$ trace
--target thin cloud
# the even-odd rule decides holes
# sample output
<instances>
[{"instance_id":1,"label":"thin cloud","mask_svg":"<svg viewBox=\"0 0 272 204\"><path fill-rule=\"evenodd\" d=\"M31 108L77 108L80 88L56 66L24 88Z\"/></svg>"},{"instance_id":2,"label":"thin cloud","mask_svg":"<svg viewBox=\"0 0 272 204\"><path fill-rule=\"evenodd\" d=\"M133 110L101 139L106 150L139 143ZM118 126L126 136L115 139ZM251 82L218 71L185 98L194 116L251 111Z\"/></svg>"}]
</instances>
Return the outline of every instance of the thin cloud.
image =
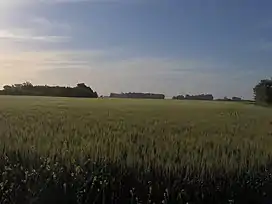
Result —
<instances>
[{"instance_id":1,"label":"thin cloud","mask_svg":"<svg viewBox=\"0 0 272 204\"><path fill-rule=\"evenodd\" d=\"M65 42L69 41L70 37L66 36L62 36L46 35L37 35L31 34L28 29L27 32L14 31L10 30L0 30L0 39L4 40L19 41L32 41L41 42L54 43L58 43ZM23 30L22 28L21 30Z\"/></svg>"},{"instance_id":2,"label":"thin cloud","mask_svg":"<svg viewBox=\"0 0 272 204\"><path fill-rule=\"evenodd\" d=\"M51 4L68 3L84 3L82 2L97 3L114 2L121 2L124 0L1 0L0 3L0 9L11 9L23 7L38 4Z\"/></svg>"},{"instance_id":3,"label":"thin cloud","mask_svg":"<svg viewBox=\"0 0 272 204\"><path fill-rule=\"evenodd\" d=\"M84 2L93 3L127 3L136 2L138 1L136 0L40 0L41 2L48 3L80 3ZM140 3L141 1L142 0L138 0Z\"/></svg>"},{"instance_id":4,"label":"thin cloud","mask_svg":"<svg viewBox=\"0 0 272 204\"><path fill-rule=\"evenodd\" d=\"M148 2L145 0L41 0L38 2L45 4L66 4L70 3L75 4L83 3L90 4L140 4Z\"/></svg>"},{"instance_id":5,"label":"thin cloud","mask_svg":"<svg viewBox=\"0 0 272 204\"><path fill-rule=\"evenodd\" d=\"M58 22L49 20L49 19L42 17L36 17L31 21L33 24L37 29L50 30L59 30L63 32L69 32L71 30L71 26L69 24L65 23Z\"/></svg>"}]
</instances>

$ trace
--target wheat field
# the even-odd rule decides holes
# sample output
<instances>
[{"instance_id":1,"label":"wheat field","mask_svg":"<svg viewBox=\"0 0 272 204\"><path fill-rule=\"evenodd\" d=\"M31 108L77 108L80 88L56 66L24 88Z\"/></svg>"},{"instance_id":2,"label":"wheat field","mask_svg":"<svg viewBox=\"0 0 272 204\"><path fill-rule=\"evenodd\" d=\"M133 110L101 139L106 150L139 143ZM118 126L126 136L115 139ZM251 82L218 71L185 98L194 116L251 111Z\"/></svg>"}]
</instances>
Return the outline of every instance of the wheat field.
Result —
<instances>
[{"instance_id":1,"label":"wheat field","mask_svg":"<svg viewBox=\"0 0 272 204\"><path fill-rule=\"evenodd\" d=\"M2 174L0 186L1 203L22 203L22 195L27 203L46 203L50 192L51 198L68 199L62 202L70 203L118 203L122 202L137 203L183 203L212 203L222 197L222 203L233 202L249 192L255 196L250 199L268 198L272 196L267 190L267 186L271 181L272 133L272 109L256 106L252 104L228 102L179 101L169 100L87 99L52 98L48 97L6 97L0 97L0 149L2 153L0 170ZM50 200L51 204L60 201ZM49 184L43 187L46 180ZM91 184L85 182L91 179ZM234 194L231 189L237 189ZM95 191L97 196L91 196ZM88 184L94 188L86 187ZM94 186L94 181L99 183ZM24 183L18 182L23 179Z\"/></svg>"}]
</instances>

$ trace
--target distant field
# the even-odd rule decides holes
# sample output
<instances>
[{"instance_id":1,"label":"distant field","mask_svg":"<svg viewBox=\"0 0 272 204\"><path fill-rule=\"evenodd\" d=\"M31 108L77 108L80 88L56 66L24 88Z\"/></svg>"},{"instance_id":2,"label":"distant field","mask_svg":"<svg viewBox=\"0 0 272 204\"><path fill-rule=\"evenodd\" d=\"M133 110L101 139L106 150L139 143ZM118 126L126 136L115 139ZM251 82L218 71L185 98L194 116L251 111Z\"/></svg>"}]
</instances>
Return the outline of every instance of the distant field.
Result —
<instances>
[{"instance_id":1,"label":"distant field","mask_svg":"<svg viewBox=\"0 0 272 204\"><path fill-rule=\"evenodd\" d=\"M207 102L195 101L112 99L79 99L36 97L0 97L0 149L9 159L3 156L2 172L6 171L5 165L17 164L28 171L39 168L38 166L43 161L47 162L52 171L56 162L61 166L65 166L67 175L75 171L76 167L82 169L74 176L81 179L86 161L99 163L100 167L106 164L109 172L117 172L122 178L122 173L133 174L134 181L124 182L123 186L132 197L133 202L138 200L129 191L137 185L147 185L149 180L156 184L156 179L162 181L155 189L159 192L164 187L176 185L168 197L162 194L162 199L175 200L181 195L181 200L195 200L192 196L186 196L176 192L185 191L185 185L195 185L202 193L206 191L203 186L202 182L209 182L208 188L213 187L215 196L218 189L226 197L230 197L234 199L236 195L229 192L229 187L243 185L253 182L264 180L261 186L265 186L269 179L272 154L272 109L260 107L251 104L228 102ZM245 187L258 195L268 195L268 192L259 192L255 187ZM104 198L113 190L110 186L104 196ZM143 194L139 192L139 196L142 200L147 199ZM112 181L108 178L111 186L116 180ZM39 188L32 183L31 188ZM192 194L190 188L187 194ZM96 171L93 164L92 171ZM70 183L63 178L63 182ZM78 178L78 186L81 185ZM20 178L21 174L15 175ZM49 172L43 174L48 176ZM198 196L205 200L200 194ZM176 180L179 184L174 184ZM111 174L110 178L115 177Z\"/></svg>"}]
</instances>

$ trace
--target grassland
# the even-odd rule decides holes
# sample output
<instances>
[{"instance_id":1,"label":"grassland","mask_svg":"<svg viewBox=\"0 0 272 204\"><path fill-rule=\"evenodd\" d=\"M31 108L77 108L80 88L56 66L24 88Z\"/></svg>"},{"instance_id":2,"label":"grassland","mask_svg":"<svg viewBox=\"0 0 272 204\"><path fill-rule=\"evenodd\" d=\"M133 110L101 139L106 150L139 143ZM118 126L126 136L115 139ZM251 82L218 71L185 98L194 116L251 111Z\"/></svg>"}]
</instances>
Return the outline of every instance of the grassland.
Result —
<instances>
[{"instance_id":1,"label":"grassland","mask_svg":"<svg viewBox=\"0 0 272 204\"><path fill-rule=\"evenodd\" d=\"M157 100L78 99L35 97L8 97L0 97L0 149L2 153L0 169L2 173L0 187L1 203L57 203L61 202L66 203L154 203L225 203L250 201L258 203L267 202L272 196L271 188L272 128L272 109L259 107L252 104L221 102L204 102Z\"/></svg>"}]
</instances>

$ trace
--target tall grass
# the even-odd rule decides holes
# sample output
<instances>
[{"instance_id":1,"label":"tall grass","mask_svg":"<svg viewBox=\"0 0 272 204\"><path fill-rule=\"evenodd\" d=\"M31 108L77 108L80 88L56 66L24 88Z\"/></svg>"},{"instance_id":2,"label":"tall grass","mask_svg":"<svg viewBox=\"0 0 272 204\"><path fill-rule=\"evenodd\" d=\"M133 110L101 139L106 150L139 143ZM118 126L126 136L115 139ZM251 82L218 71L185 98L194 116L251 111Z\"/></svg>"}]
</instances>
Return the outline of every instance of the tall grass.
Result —
<instances>
[{"instance_id":1,"label":"tall grass","mask_svg":"<svg viewBox=\"0 0 272 204\"><path fill-rule=\"evenodd\" d=\"M272 197L269 191L271 187L272 125L272 110L266 108L245 104L217 102L193 102L140 100L82 99L68 99L33 97L0 97L0 149L2 153L0 169L2 173L0 186L1 202L28 203L56 202L73 203L138 203L142 202L169 203L181 202L204 203L224 203L249 200L255 202L264 202Z\"/></svg>"}]
</instances>

